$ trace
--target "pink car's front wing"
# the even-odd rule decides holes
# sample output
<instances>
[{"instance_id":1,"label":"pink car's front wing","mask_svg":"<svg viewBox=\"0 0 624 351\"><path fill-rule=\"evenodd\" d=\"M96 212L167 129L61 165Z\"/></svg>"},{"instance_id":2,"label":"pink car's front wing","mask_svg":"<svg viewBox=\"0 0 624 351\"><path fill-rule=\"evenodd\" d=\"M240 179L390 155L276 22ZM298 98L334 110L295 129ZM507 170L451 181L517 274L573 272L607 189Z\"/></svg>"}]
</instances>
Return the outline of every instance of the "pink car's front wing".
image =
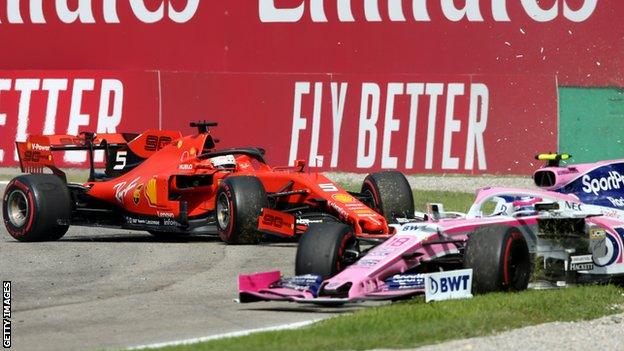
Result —
<instances>
[{"instance_id":1,"label":"pink car's front wing","mask_svg":"<svg viewBox=\"0 0 624 351\"><path fill-rule=\"evenodd\" d=\"M350 302L358 302L368 300L384 300L401 298L424 293L424 288L412 289L390 290L383 290L345 298L322 297L318 297L312 292L308 290L301 290L289 288L278 287L274 286L281 280L281 273L278 271L266 272L239 276L239 302L244 303L262 301L286 301L302 303L328 304L335 303L340 304Z\"/></svg>"}]
</instances>

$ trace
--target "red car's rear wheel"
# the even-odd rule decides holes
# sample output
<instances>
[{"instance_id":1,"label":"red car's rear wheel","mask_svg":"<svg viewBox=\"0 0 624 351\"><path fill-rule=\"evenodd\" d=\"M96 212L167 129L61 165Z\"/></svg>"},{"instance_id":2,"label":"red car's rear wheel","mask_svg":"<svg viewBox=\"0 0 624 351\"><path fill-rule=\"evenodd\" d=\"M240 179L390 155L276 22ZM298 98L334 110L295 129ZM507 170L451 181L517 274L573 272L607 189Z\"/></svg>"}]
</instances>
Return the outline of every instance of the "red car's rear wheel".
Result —
<instances>
[{"instance_id":1,"label":"red car's rear wheel","mask_svg":"<svg viewBox=\"0 0 624 351\"><path fill-rule=\"evenodd\" d=\"M60 239L67 231L71 217L71 206L70 195L65 183L56 176L48 174L32 174L16 177L7 185L3 199L3 214L5 226L10 235L20 241L30 242L35 241L51 241Z\"/></svg>"}]
</instances>

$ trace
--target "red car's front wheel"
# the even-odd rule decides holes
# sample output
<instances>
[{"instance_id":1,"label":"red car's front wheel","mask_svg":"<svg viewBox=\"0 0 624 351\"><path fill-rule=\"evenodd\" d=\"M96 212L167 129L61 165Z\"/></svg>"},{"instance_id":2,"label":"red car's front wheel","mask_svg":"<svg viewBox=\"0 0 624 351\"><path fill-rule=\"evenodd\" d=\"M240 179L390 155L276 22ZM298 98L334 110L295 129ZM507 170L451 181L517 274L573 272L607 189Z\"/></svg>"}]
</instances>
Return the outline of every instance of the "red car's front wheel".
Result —
<instances>
[{"instance_id":1,"label":"red car's front wheel","mask_svg":"<svg viewBox=\"0 0 624 351\"><path fill-rule=\"evenodd\" d=\"M224 242L230 244L254 244L260 241L260 234L257 229L259 217L263 208L268 206L268 202L265 190L262 184L258 178L249 176L233 176L223 180L217 191L215 210L216 222L219 235Z\"/></svg>"}]
</instances>

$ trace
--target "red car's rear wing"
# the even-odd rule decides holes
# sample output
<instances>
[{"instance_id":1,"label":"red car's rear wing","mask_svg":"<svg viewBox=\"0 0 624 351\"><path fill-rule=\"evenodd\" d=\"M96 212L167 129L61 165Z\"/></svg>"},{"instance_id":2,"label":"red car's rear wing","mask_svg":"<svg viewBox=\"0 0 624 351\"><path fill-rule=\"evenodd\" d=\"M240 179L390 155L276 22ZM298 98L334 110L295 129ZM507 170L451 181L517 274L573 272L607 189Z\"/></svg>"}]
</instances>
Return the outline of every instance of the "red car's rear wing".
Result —
<instances>
[{"instance_id":1,"label":"red car's rear wing","mask_svg":"<svg viewBox=\"0 0 624 351\"><path fill-rule=\"evenodd\" d=\"M105 143L112 144L126 144L127 142L122 134L99 134L95 137L86 133L79 136L67 135L46 135L48 136L35 135L29 136L25 142L16 142L20 165L22 172L29 173L42 173L44 168L49 168L53 170L56 168L52 151L86 150L96 150L105 148Z\"/></svg>"}]
</instances>

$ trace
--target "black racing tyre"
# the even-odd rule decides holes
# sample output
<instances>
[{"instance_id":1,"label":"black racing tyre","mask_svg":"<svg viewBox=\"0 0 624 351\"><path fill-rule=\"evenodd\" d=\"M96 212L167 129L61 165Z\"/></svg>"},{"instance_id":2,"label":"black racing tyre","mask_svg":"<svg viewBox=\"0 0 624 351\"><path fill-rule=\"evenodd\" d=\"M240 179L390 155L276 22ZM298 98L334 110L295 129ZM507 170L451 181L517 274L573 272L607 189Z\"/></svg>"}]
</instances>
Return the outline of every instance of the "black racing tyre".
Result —
<instances>
[{"instance_id":1,"label":"black racing tyre","mask_svg":"<svg viewBox=\"0 0 624 351\"><path fill-rule=\"evenodd\" d=\"M517 227L496 225L479 227L469 236L466 247L464 259L466 268L473 268L473 293L485 293L499 291L520 291L526 289L531 275L531 262L527 242Z\"/></svg>"},{"instance_id":2,"label":"black racing tyre","mask_svg":"<svg viewBox=\"0 0 624 351\"><path fill-rule=\"evenodd\" d=\"M368 196L369 200L368 205L374 210L385 217L389 223L396 223L395 217L413 218L414 210L414 203L412 190L406 178L402 173L395 171L386 171L384 172L372 173L367 176L364 181L361 189L361 193Z\"/></svg>"},{"instance_id":3,"label":"black racing tyre","mask_svg":"<svg viewBox=\"0 0 624 351\"><path fill-rule=\"evenodd\" d=\"M72 211L71 198L67 186L59 177L49 174L30 174L16 177L7 185L3 199L3 216L5 225L10 235L19 241L27 242L48 241L54 241L59 239L68 231Z\"/></svg>"},{"instance_id":4,"label":"black racing tyre","mask_svg":"<svg viewBox=\"0 0 624 351\"><path fill-rule=\"evenodd\" d=\"M302 236L299 242L296 255L295 270L295 275L304 275L308 274L319 275L325 279L337 274L353 261L346 260L345 254L348 251L354 251L359 252L359 245L351 227L341 223L317 223L310 225L306 232Z\"/></svg>"},{"instance_id":5,"label":"black racing tyre","mask_svg":"<svg viewBox=\"0 0 624 351\"><path fill-rule=\"evenodd\" d=\"M215 208L217 227L220 238L227 244L254 244L259 242L261 235L257 229L259 217L263 208L268 206L267 196L264 187L258 178L250 176L233 176L223 180L217 191Z\"/></svg>"}]
</instances>

